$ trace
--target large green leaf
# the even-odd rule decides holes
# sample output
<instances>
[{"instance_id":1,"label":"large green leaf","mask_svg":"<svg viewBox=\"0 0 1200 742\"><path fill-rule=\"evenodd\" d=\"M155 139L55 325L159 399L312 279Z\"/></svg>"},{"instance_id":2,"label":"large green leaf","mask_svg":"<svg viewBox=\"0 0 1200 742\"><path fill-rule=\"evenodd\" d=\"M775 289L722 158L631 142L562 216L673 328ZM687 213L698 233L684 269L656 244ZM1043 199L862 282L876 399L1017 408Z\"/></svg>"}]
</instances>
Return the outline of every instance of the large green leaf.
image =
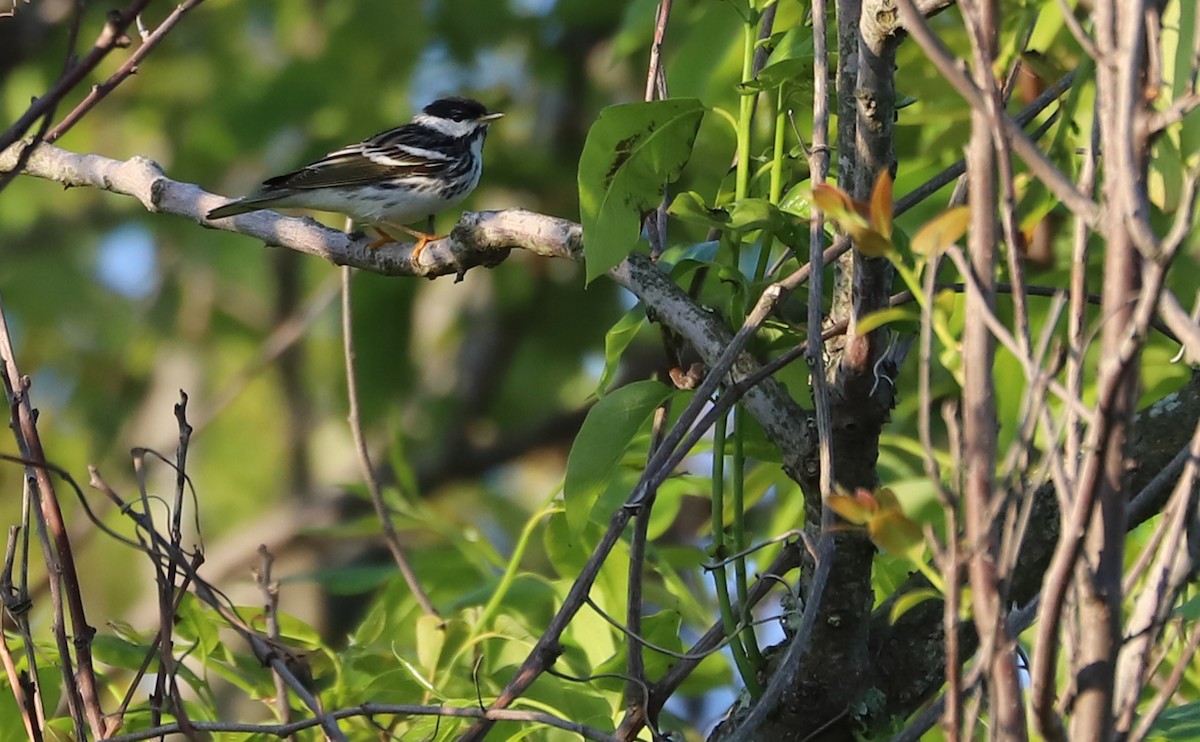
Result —
<instances>
[{"instance_id":1,"label":"large green leaf","mask_svg":"<svg viewBox=\"0 0 1200 742\"><path fill-rule=\"evenodd\" d=\"M637 305L624 314L621 319L605 334L605 364L595 391L596 396L602 396L615 376L623 353L639 332L646 324L646 312L642 306Z\"/></svg>"},{"instance_id":2,"label":"large green leaf","mask_svg":"<svg viewBox=\"0 0 1200 742\"><path fill-rule=\"evenodd\" d=\"M656 207L662 196L664 184L675 181L689 159L704 109L696 99L671 100L617 105L605 109L590 130L580 159L578 179L585 246L586 277L589 282L618 264L635 248L640 234L642 213Z\"/></svg>"},{"instance_id":3,"label":"large green leaf","mask_svg":"<svg viewBox=\"0 0 1200 742\"><path fill-rule=\"evenodd\" d=\"M590 410L574 442L568 458L564 484L564 500L569 534L573 540L578 537L587 521L592 508L604 490L635 435L653 411L670 394L670 388L656 381L640 381L621 387L602 398Z\"/></svg>"}]
</instances>

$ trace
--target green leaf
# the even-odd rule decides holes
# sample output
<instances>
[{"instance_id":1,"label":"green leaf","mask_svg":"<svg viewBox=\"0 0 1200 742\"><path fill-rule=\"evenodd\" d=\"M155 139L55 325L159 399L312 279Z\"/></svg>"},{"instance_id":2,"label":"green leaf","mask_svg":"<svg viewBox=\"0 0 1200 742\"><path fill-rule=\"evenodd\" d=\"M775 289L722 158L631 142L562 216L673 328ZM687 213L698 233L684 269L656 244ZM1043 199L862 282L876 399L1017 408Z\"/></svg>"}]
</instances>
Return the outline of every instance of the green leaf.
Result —
<instances>
[{"instance_id":1,"label":"green leaf","mask_svg":"<svg viewBox=\"0 0 1200 742\"><path fill-rule=\"evenodd\" d=\"M856 323L855 328L856 333L865 334L873 330L894 322L907 320L920 323L920 314L902 307L892 307L871 312Z\"/></svg>"},{"instance_id":2,"label":"green leaf","mask_svg":"<svg viewBox=\"0 0 1200 742\"><path fill-rule=\"evenodd\" d=\"M924 536L919 525L905 515L902 511L889 509L874 515L868 524L868 531L872 541L881 549L892 555L905 557L914 562L922 559L925 548Z\"/></svg>"},{"instance_id":3,"label":"green leaf","mask_svg":"<svg viewBox=\"0 0 1200 742\"><path fill-rule=\"evenodd\" d=\"M780 37L757 78L757 83L764 89L770 89L789 82L811 86L813 82L813 68L814 62L812 28L803 26L794 26ZM831 59L829 65L836 65L835 61Z\"/></svg>"},{"instance_id":4,"label":"green leaf","mask_svg":"<svg viewBox=\"0 0 1200 742\"><path fill-rule=\"evenodd\" d=\"M1193 621L1200 620L1200 595L1190 599L1174 610L1173 615L1180 617L1187 621Z\"/></svg>"},{"instance_id":5,"label":"green leaf","mask_svg":"<svg viewBox=\"0 0 1200 742\"><path fill-rule=\"evenodd\" d=\"M621 262L636 247L641 229L641 214L656 207L662 195L664 185L677 179L689 159L704 111L702 104L696 99L683 98L643 103L623 104L606 108L589 131L580 160L578 178L587 282L591 281Z\"/></svg>"},{"instance_id":6,"label":"green leaf","mask_svg":"<svg viewBox=\"0 0 1200 742\"><path fill-rule=\"evenodd\" d=\"M1156 740L1171 740L1175 742L1200 739L1200 702L1194 701L1166 710L1156 718L1149 732L1149 738Z\"/></svg>"},{"instance_id":7,"label":"green leaf","mask_svg":"<svg viewBox=\"0 0 1200 742\"><path fill-rule=\"evenodd\" d=\"M806 183L799 183L791 188L780 201L779 208L786 213L796 216L806 221L811 220L813 207L812 198L812 187Z\"/></svg>"},{"instance_id":8,"label":"green leaf","mask_svg":"<svg viewBox=\"0 0 1200 742\"><path fill-rule=\"evenodd\" d=\"M626 349L646 323L645 309L639 305L627 311L605 335L605 365L594 393L598 396L603 396L616 373L621 357Z\"/></svg>"},{"instance_id":9,"label":"green leaf","mask_svg":"<svg viewBox=\"0 0 1200 742\"><path fill-rule=\"evenodd\" d=\"M713 229L724 229L730 220L729 212L725 209L708 207L700 195L692 191L678 193L668 208L668 213L684 222L695 224Z\"/></svg>"},{"instance_id":10,"label":"green leaf","mask_svg":"<svg viewBox=\"0 0 1200 742\"><path fill-rule=\"evenodd\" d=\"M602 398L589 412L574 442L568 458L564 484L564 500L569 533L573 541L579 536L595 503L602 493L635 435L656 407L667 398L671 390L657 381L640 381L621 387Z\"/></svg>"},{"instance_id":11,"label":"green leaf","mask_svg":"<svg viewBox=\"0 0 1200 742\"><path fill-rule=\"evenodd\" d=\"M919 588L905 593L896 599L892 606L889 617L889 622L893 624L903 615L917 605L928 600L941 598L942 594L933 588Z\"/></svg>"},{"instance_id":12,"label":"green leaf","mask_svg":"<svg viewBox=\"0 0 1200 742\"><path fill-rule=\"evenodd\" d=\"M428 677L433 677L439 668L439 662L446 637L444 620L440 616L432 615L423 615L417 619L416 632L416 642L417 658L419 665L428 672Z\"/></svg>"},{"instance_id":13,"label":"green leaf","mask_svg":"<svg viewBox=\"0 0 1200 742\"><path fill-rule=\"evenodd\" d=\"M911 248L914 253L929 257L940 254L958 241L967 231L970 219L970 208L966 206L958 206L947 210L920 228L911 240Z\"/></svg>"},{"instance_id":14,"label":"green leaf","mask_svg":"<svg viewBox=\"0 0 1200 742\"><path fill-rule=\"evenodd\" d=\"M95 659L110 666L129 670L136 670L140 668L151 649L149 644L139 644L111 634L97 634L93 639L92 648ZM151 660L148 672L156 672L158 665L157 654Z\"/></svg>"},{"instance_id":15,"label":"green leaf","mask_svg":"<svg viewBox=\"0 0 1200 742\"><path fill-rule=\"evenodd\" d=\"M773 204L762 198L744 198L731 204L729 209L730 215L730 227L740 231L745 231L757 229L767 229L773 232L779 232L790 226L787 217Z\"/></svg>"}]
</instances>

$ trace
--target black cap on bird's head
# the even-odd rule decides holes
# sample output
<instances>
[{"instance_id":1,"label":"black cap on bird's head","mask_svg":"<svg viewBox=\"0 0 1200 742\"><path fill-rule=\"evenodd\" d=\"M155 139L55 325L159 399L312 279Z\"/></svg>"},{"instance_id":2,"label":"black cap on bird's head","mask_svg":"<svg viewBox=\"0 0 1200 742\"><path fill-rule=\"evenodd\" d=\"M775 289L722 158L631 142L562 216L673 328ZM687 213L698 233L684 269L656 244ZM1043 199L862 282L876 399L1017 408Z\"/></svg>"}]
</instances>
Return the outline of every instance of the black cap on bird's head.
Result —
<instances>
[{"instance_id":1,"label":"black cap on bird's head","mask_svg":"<svg viewBox=\"0 0 1200 742\"><path fill-rule=\"evenodd\" d=\"M462 97L447 97L436 100L424 107L423 114L427 116L459 122L489 122L500 118L503 114L489 111L483 104L473 99Z\"/></svg>"}]
</instances>

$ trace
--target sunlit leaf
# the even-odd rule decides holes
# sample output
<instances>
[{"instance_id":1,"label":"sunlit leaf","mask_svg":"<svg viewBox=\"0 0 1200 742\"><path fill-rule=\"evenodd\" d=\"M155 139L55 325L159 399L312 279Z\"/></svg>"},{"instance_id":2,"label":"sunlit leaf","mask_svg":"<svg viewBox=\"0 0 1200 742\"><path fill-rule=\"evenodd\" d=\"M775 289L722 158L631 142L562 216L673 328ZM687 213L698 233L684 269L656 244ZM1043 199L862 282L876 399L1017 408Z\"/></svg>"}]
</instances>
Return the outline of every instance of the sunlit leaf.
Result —
<instances>
[{"instance_id":1,"label":"sunlit leaf","mask_svg":"<svg viewBox=\"0 0 1200 742\"><path fill-rule=\"evenodd\" d=\"M875 499L881 511L902 511L899 501L894 492L890 488L884 487L873 492Z\"/></svg>"},{"instance_id":2,"label":"sunlit leaf","mask_svg":"<svg viewBox=\"0 0 1200 742\"><path fill-rule=\"evenodd\" d=\"M907 592L900 596L893 602L888 621L893 624L908 611L927 600L940 599L943 595L933 588L921 588Z\"/></svg>"},{"instance_id":3,"label":"sunlit leaf","mask_svg":"<svg viewBox=\"0 0 1200 742\"><path fill-rule=\"evenodd\" d=\"M422 615L417 619L416 630L416 647L418 664L432 677L438 667L446 637L444 621L440 616L432 615Z\"/></svg>"},{"instance_id":4,"label":"sunlit leaf","mask_svg":"<svg viewBox=\"0 0 1200 742\"><path fill-rule=\"evenodd\" d=\"M929 257L941 254L965 235L969 226L970 210L969 206L958 206L947 210L918 229L911 242L911 248L914 253Z\"/></svg>"},{"instance_id":5,"label":"sunlit leaf","mask_svg":"<svg viewBox=\"0 0 1200 742\"><path fill-rule=\"evenodd\" d=\"M833 494L826 497L825 504L845 520L856 525L865 525L870 521L876 511L872 503L853 495Z\"/></svg>"},{"instance_id":6,"label":"sunlit leaf","mask_svg":"<svg viewBox=\"0 0 1200 742\"><path fill-rule=\"evenodd\" d=\"M812 195L814 190L805 183L800 183L793 187L784 195L779 204L780 210L798 217L804 220L810 220L812 216L813 202Z\"/></svg>"},{"instance_id":7,"label":"sunlit leaf","mask_svg":"<svg viewBox=\"0 0 1200 742\"><path fill-rule=\"evenodd\" d=\"M888 509L880 512L869 520L868 532L873 543L886 552L898 556L906 557L914 561L923 557L925 547L924 536L919 525L899 510Z\"/></svg>"},{"instance_id":8,"label":"sunlit leaf","mask_svg":"<svg viewBox=\"0 0 1200 742\"><path fill-rule=\"evenodd\" d=\"M883 326L900 321L920 321L920 316L917 312L901 307L891 307L872 312L856 322L855 327L856 332L864 334Z\"/></svg>"},{"instance_id":9,"label":"sunlit leaf","mask_svg":"<svg viewBox=\"0 0 1200 742\"><path fill-rule=\"evenodd\" d=\"M865 215L870 212L871 206L854 200L847 193L836 187L821 183L814 186L812 196L814 204L845 233L851 237L857 250L868 257L884 257L890 254L893 249L890 238L874 228ZM890 214L887 227L890 233ZM887 191L890 195L890 177Z\"/></svg>"},{"instance_id":10,"label":"sunlit leaf","mask_svg":"<svg viewBox=\"0 0 1200 742\"><path fill-rule=\"evenodd\" d=\"M819 183L812 188L812 201L827 217L839 222L852 221L856 220L865 225L855 208L853 200L847 193L839 188L823 183Z\"/></svg>"},{"instance_id":11,"label":"sunlit leaf","mask_svg":"<svg viewBox=\"0 0 1200 742\"><path fill-rule=\"evenodd\" d=\"M855 249L867 257L878 258L886 257L894 250L890 239L873 229L851 225L844 229L854 242Z\"/></svg>"}]
</instances>

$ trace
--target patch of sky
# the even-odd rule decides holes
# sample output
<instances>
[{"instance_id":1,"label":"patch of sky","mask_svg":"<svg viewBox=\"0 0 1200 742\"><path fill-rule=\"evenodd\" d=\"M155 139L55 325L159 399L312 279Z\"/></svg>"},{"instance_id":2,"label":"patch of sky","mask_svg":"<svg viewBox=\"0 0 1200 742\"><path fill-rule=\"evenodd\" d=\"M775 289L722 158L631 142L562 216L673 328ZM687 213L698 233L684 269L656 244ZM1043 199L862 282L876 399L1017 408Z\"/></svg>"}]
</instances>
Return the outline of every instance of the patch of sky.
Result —
<instances>
[{"instance_id":1,"label":"patch of sky","mask_svg":"<svg viewBox=\"0 0 1200 742\"><path fill-rule=\"evenodd\" d=\"M536 17L544 17L550 14L558 0L510 0L510 5L515 12L521 15Z\"/></svg>"},{"instance_id":2,"label":"patch of sky","mask_svg":"<svg viewBox=\"0 0 1200 742\"><path fill-rule=\"evenodd\" d=\"M111 230L100 239L97 249L94 270L95 277L103 286L117 294L132 300L144 299L155 291L159 280L157 251L152 234L143 226L132 223L126 223Z\"/></svg>"}]
</instances>

